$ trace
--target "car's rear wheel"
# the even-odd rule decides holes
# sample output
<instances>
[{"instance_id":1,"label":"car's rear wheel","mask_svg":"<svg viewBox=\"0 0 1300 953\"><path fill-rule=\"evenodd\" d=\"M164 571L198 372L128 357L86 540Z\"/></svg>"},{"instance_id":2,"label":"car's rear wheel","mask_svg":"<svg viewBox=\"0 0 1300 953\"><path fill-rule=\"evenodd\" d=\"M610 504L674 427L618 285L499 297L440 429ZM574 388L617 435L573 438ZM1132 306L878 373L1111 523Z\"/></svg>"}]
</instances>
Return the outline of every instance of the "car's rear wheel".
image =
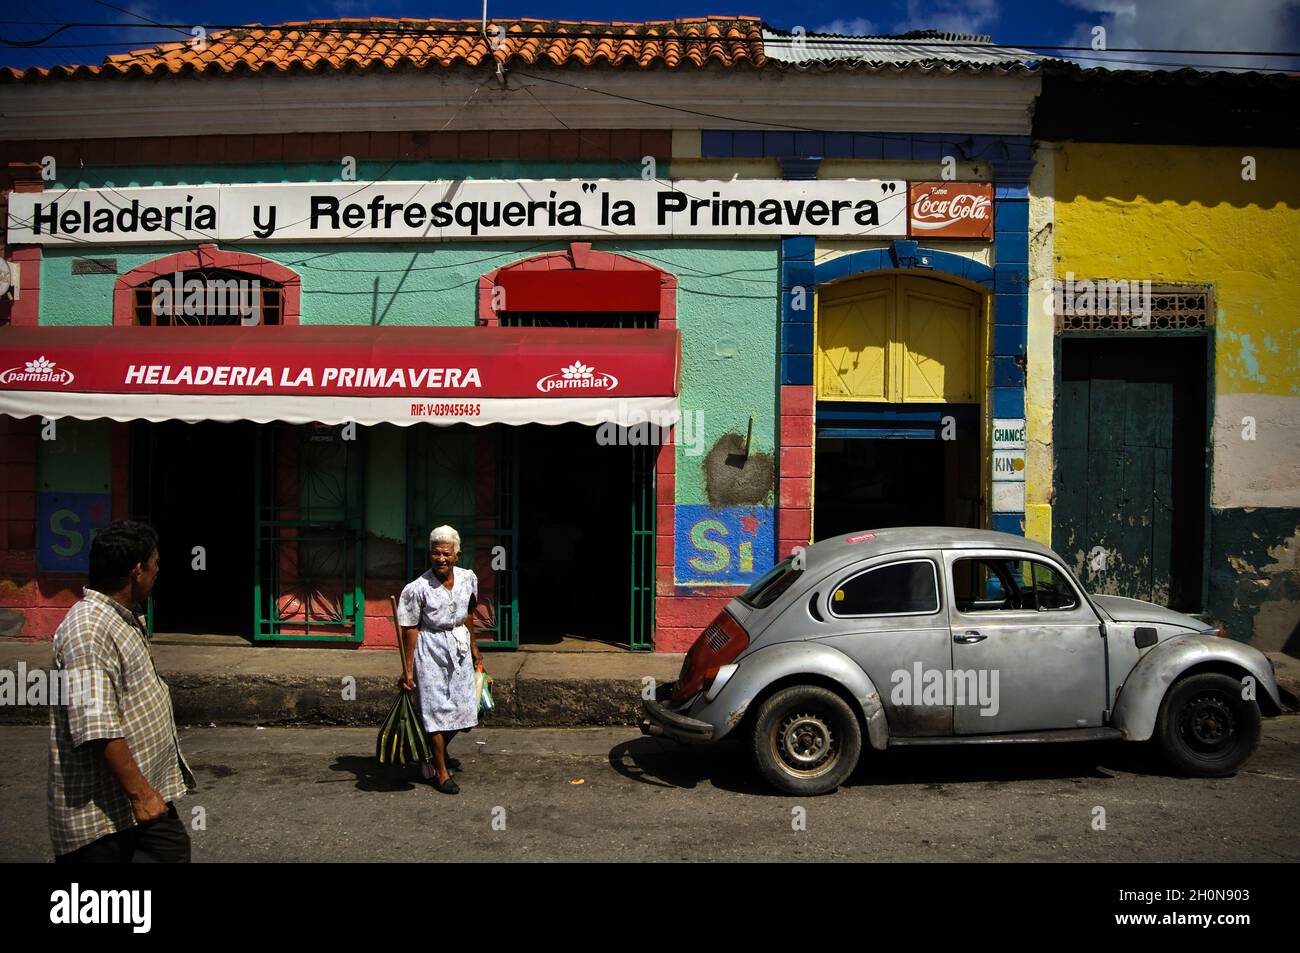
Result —
<instances>
[{"instance_id":1,"label":"car's rear wheel","mask_svg":"<svg viewBox=\"0 0 1300 953\"><path fill-rule=\"evenodd\" d=\"M861 731L855 712L838 694L819 686L799 685L780 690L762 703L755 719L750 748L759 771L768 782L786 794L817 795L833 791L848 778L858 761L861 750Z\"/></svg>"},{"instance_id":2,"label":"car's rear wheel","mask_svg":"<svg viewBox=\"0 0 1300 953\"><path fill-rule=\"evenodd\" d=\"M1224 674L1206 673L1185 678L1172 685L1162 703L1156 727L1156 736L1168 760L1179 771L1196 777L1219 777L1232 774L1248 759L1258 745L1261 733L1261 716L1256 701L1243 698L1243 687L1240 680Z\"/></svg>"}]
</instances>

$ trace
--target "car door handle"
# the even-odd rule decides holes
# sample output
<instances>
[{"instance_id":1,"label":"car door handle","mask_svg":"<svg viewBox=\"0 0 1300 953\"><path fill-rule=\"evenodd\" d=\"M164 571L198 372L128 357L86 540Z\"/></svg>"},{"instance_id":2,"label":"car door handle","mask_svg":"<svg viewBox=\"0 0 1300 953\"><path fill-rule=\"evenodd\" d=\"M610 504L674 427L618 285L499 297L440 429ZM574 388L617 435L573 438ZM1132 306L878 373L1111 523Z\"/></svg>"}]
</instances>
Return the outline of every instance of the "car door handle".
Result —
<instances>
[{"instance_id":1,"label":"car door handle","mask_svg":"<svg viewBox=\"0 0 1300 953\"><path fill-rule=\"evenodd\" d=\"M961 634L954 634L953 638L954 642L965 644L975 643L985 640L987 637L974 630L968 630Z\"/></svg>"}]
</instances>

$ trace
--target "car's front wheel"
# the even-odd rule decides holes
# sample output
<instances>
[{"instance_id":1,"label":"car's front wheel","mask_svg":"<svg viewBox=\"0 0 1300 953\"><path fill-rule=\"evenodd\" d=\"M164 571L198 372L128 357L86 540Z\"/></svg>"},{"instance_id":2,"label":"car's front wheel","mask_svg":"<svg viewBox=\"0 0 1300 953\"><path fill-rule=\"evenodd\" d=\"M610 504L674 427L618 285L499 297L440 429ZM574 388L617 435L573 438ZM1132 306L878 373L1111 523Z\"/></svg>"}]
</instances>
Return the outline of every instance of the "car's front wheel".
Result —
<instances>
[{"instance_id":1,"label":"car's front wheel","mask_svg":"<svg viewBox=\"0 0 1300 953\"><path fill-rule=\"evenodd\" d=\"M817 795L831 792L847 779L858 762L862 744L861 731L855 712L838 694L819 686L801 685L782 689L763 702L758 711L751 740L752 753L759 771L768 782L786 794Z\"/></svg>"},{"instance_id":2,"label":"car's front wheel","mask_svg":"<svg viewBox=\"0 0 1300 953\"><path fill-rule=\"evenodd\" d=\"M1219 777L1232 774L1248 759L1258 745L1261 733L1261 715L1255 700L1243 698L1243 686L1240 680L1224 674L1206 673L1183 678L1171 687L1163 700L1156 727L1156 736L1166 756L1175 768L1188 775L1200 777Z\"/></svg>"}]
</instances>

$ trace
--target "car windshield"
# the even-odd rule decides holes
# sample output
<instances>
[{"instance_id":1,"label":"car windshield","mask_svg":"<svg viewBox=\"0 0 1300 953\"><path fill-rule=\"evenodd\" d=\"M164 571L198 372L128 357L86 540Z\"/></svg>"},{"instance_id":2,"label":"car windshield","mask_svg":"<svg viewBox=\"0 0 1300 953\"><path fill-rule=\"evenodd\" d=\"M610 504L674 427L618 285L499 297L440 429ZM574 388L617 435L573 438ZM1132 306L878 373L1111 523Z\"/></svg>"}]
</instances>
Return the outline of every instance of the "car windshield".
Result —
<instances>
[{"instance_id":1,"label":"car windshield","mask_svg":"<svg viewBox=\"0 0 1300 953\"><path fill-rule=\"evenodd\" d=\"M802 574L803 570L793 568L793 558L791 557L776 565L738 597L744 603L754 608L765 608L777 600Z\"/></svg>"}]
</instances>

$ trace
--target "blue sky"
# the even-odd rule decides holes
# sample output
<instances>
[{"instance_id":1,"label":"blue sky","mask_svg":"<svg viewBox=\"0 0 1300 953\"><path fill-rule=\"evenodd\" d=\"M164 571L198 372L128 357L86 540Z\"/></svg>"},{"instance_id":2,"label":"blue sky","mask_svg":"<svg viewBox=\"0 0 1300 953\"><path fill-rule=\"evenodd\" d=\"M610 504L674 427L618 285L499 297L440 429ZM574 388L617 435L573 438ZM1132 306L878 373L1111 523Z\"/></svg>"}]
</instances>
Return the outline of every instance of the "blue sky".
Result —
<instances>
[{"instance_id":1,"label":"blue sky","mask_svg":"<svg viewBox=\"0 0 1300 953\"><path fill-rule=\"evenodd\" d=\"M1094 25L1106 27L1109 46L1228 50L1300 50L1300 0L883 0L856 4L841 0L804 0L797 4L767 0L633 0L621 3L596 0L488 0L491 18L531 17L576 20L643 20L715 14L751 14L785 30L800 26L809 32L894 33L926 28L991 34L996 42L1089 46ZM61 24L76 22L115 23L117 28L67 30L36 49L0 46L0 64L15 66L97 63L106 55L180 38L175 31L129 28L147 21L190 24L271 23L319 18L383 16L479 18L482 0L446 0L433 4L394 0L118 0L7 0L0 16L0 36L9 41L39 38ZM1300 60L1198 56L1182 58L1115 53L1111 65L1144 68L1171 61L1202 67L1300 68ZM1096 58L1088 58L1084 65L1105 65Z\"/></svg>"}]
</instances>

